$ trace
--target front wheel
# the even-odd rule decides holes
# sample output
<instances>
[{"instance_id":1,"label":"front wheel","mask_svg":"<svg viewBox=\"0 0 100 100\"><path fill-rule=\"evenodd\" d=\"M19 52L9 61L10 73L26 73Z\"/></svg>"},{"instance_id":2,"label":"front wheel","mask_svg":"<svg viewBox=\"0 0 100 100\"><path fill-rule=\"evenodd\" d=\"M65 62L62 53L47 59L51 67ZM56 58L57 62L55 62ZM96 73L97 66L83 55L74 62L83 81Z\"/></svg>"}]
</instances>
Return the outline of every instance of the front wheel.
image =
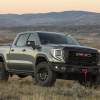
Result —
<instances>
[{"instance_id":1,"label":"front wheel","mask_svg":"<svg viewBox=\"0 0 100 100\"><path fill-rule=\"evenodd\" d=\"M54 84L56 80L56 73L51 70L50 68L50 64L46 62L42 62L38 64L35 69L34 76L36 83L42 86L50 86L54 85Z\"/></svg>"}]
</instances>

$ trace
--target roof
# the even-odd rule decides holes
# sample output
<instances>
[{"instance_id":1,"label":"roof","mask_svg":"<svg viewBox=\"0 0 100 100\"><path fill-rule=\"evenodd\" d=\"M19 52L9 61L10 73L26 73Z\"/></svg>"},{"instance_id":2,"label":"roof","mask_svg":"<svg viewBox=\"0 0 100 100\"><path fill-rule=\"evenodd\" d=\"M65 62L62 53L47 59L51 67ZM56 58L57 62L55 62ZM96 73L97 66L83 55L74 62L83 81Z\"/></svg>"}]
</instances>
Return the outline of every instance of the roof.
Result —
<instances>
[{"instance_id":1,"label":"roof","mask_svg":"<svg viewBox=\"0 0 100 100\"><path fill-rule=\"evenodd\" d=\"M56 32L44 31L27 31L19 33L20 34L33 33L43 33L56 34L66 34L61 32ZM68 33L67 32L67 34L68 34Z\"/></svg>"}]
</instances>

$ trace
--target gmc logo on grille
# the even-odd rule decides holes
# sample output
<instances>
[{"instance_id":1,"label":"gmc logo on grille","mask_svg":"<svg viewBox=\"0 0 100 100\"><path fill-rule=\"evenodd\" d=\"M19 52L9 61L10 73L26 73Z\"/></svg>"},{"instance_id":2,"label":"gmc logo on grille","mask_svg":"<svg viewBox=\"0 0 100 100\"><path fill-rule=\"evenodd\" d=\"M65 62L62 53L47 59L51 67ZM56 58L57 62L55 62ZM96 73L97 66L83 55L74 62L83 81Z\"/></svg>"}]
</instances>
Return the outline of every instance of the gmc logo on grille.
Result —
<instances>
[{"instance_id":1,"label":"gmc logo on grille","mask_svg":"<svg viewBox=\"0 0 100 100\"><path fill-rule=\"evenodd\" d=\"M91 54L83 53L76 53L76 56L85 57L92 57L92 55Z\"/></svg>"}]
</instances>

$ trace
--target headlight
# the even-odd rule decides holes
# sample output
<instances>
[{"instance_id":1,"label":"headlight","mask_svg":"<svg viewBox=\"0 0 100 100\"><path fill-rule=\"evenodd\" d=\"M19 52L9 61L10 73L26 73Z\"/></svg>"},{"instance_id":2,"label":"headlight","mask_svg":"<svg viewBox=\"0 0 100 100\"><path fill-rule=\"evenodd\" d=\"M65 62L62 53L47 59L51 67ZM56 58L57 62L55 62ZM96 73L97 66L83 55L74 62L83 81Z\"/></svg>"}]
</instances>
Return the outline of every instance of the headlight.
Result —
<instances>
[{"instance_id":1,"label":"headlight","mask_svg":"<svg viewBox=\"0 0 100 100\"><path fill-rule=\"evenodd\" d=\"M57 59L59 60L63 60L63 53L62 49L52 49L51 52L52 56Z\"/></svg>"}]
</instances>

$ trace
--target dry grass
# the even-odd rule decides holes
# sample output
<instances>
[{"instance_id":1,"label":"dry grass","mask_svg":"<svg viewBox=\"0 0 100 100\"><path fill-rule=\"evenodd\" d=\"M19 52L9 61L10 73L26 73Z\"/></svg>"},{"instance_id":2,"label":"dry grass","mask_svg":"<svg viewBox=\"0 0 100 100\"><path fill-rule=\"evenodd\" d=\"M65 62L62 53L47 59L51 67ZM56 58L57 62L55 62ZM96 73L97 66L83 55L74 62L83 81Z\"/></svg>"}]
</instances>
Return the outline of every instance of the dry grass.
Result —
<instances>
[{"instance_id":1,"label":"dry grass","mask_svg":"<svg viewBox=\"0 0 100 100\"><path fill-rule=\"evenodd\" d=\"M100 36L94 36L88 35L90 36L83 35L85 36L81 35L76 35L78 36L75 36L80 42L81 43L87 46L88 46L100 49Z\"/></svg>"},{"instance_id":2,"label":"dry grass","mask_svg":"<svg viewBox=\"0 0 100 100\"><path fill-rule=\"evenodd\" d=\"M0 100L63 100L61 99L66 100L100 100L100 91L95 91L97 90L93 89L86 88L82 86L76 82L72 81L57 80L57 81L55 85L56 86L50 87L41 87L33 84L32 79L31 77L26 77L28 78L21 79L16 76L12 77L14 78L10 78L8 82L0 82Z\"/></svg>"}]
</instances>

